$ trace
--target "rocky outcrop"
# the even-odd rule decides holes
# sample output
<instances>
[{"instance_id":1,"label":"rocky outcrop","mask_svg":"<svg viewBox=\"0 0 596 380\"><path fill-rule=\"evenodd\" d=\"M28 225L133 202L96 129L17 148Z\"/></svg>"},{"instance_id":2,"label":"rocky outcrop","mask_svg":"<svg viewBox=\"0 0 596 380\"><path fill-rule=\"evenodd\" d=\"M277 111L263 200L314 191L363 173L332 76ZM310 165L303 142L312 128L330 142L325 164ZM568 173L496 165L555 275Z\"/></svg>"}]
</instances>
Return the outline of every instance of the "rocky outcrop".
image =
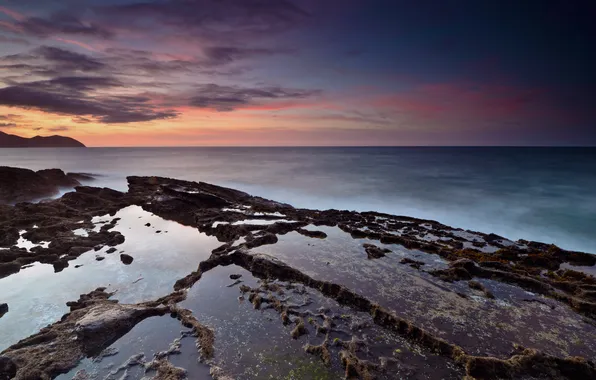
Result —
<instances>
[{"instance_id":1,"label":"rocky outcrop","mask_svg":"<svg viewBox=\"0 0 596 380\"><path fill-rule=\"evenodd\" d=\"M8 304L4 303L0 303L0 318L6 314L9 310Z\"/></svg>"},{"instance_id":2,"label":"rocky outcrop","mask_svg":"<svg viewBox=\"0 0 596 380\"><path fill-rule=\"evenodd\" d=\"M162 315L170 310L165 306L141 304L133 305L122 305L113 300L109 299L112 294L106 293L104 288L100 288L88 294L82 295L78 301L68 303L71 311L58 322L44 328L40 332L13 345L3 352L0 361L0 379L3 371L14 371L10 378L18 380L33 379L46 379L53 378L73 368L83 357L97 355L138 323L148 317Z\"/></svg>"},{"instance_id":3,"label":"rocky outcrop","mask_svg":"<svg viewBox=\"0 0 596 380\"><path fill-rule=\"evenodd\" d=\"M88 175L83 176L75 173L65 173L59 169L48 169L36 171L26 169L0 166L0 203L13 203L36 200L53 196L58 193L61 188L71 188L81 185L78 179L85 180L90 180Z\"/></svg>"},{"instance_id":4,"label":"rocky outcrop","mask_svg":"<svg viewBox=\"0 0 596 380\"><path fill-rule=\"evenodd\" d=\"M343 365L347 377L367 379L410 361L410 357L369 356L368 343L348 331L362 331L363 324L351 315L367 318L367 327L375 326L432 355L438 355L465 378L593 378L596 374L594 363L590 361L596 346L587 341L578 355L569 337L561 337L562 325L551 319L564 312L573 335L590 336L596 316L596 278L579 271L561 268L561 264L584 265L596 264L596 255L563 250L555 246L526 241L513 242L496 235L451 228L434 221L370 212L300 209L214 185L156 177L129 177L129 192L123 193L108 189L80 186L60 199L38 204L0 205L0 247L9 248L0 251L0 273L10 274L35 261L52 263L57 272L84 251L120 244L125 237L115 230L116 218L85 237L72 235L75 228L92 227L91 216L109 214L134 203L160 217L193 227L224 242L193 272L175 282L173 293L159 300L133 305L119 305L100 289L68 304L72 310L62 320L2 352L9 372L13 363L18 370L17 378L42 378L66 371L83 356L103 348L144 317L167 312L193 331L202 360L217 358L216 334L180 303L206 272L222 266L237 265L261 282L256 288L244 274L239 301L248 300L251 308L277 311L289 334L298 340L309 340L303 350L321 359L324 364ZM292 239L302 239L309 248L296 248L298 259L316 264L306 269L280 254L287 262L274 258L276 245ZM298 309L323 298L344 308L338 316L318 308L309 313ZM153 362L154 369L167 378L183 376L183 371L160 359ZM53 241L47 248L37 247L30 252L13 246L23 229L23 236L34 242ZM497 304L506 298L511 309L526 313L504 323L496 323L503 308ZM336 263L319 247L336 241L340 235L347 240L346 247L338 246ZM325 230L331 235L325 242L311 239L327 237L322 231L314 231L312 226L336 226ZM332 272L341 260L351 260L349 270ZM303 295L304 304L290 302L290 294ZM234 222L271 218L271 224ZM330 338L331 332L350 335L352 339ZM257 253L267 245L273 245L270 255ZM485 309L495 313L478 317L472 313ZM555 337L561 339L555 351L549 346ZM120 255L123 264L132 262L132 256ZM476 345L482 339L490 343L490 349ZM392 285L399 275L407 281ZM541 336L552 325L552 334ZM436 306L441 296L448 301ZM403 294L398 303L392 295ZM531 338L520 341L522 332ZM238 275L226 275L239 282ZM59 175L51 171L46 177ZM541 318L532 326L532 319Z\"/></svg>"}]
</instances>

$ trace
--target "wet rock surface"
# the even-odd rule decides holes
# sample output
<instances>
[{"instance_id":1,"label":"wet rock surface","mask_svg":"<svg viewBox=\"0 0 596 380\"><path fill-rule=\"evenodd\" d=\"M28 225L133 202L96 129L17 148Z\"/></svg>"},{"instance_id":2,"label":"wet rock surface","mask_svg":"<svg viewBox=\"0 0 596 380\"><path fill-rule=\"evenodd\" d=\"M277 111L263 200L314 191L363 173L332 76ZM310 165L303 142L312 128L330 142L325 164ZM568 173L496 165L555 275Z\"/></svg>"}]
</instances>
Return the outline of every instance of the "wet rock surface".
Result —
<instances>
[{"instance_id":1,"label":"wet rock surface","mask_svg":"<svg viewBox=\"0 0 596 380\"><path fill-rule=\"evenodd\" d=\"M7 277L36 262L52 264L57 274L78 257L97 248L105 252L125 242L125 233L115 230L118 218L97 222L96 215L114 215L118 210L134 205L161 218L196 228L198 233L216 238L222 244L175 283L169 295L137 304L120 304L103 288L81 296L77 302L69 302L70 312L38 333L7 348L0 355L0 377L16 368L16 379L51 378L73 370L83 358L97 356L143 320L152 316L171 314L195 340L194 355L210 368L212 378L357 378L366 379L521 378L596 378L596 279L585 269L596 265L596 255L567 251L552 245L521 240L515 242L497 235L451 228L438 222L372 212L302 209L214 185L156 177L129 177L129 192L123 193L108 189L79 186L59 199L35 204L0 206L0 276ZM197 360L179 363L167 354L137 361L142 371L156 378L191 378ZM270 334L276 348L255 346L259 334ZM155 236L152 224L139 220L140 226ZM132 255L120 254L121 265L132 263ZM239 331L237 326L251 326L248 331Z\"/></svg>"},{"instance_id":2,"label":"wet rock surface","mask_svg":"<svg viewBox=\"0 0 596 380\"><path fill-rule=\"evenodd\" d=\"M30 201L47 197L57 194L60 189L65 188L71 188L82 185L80 181L90 181L94 179L90 174L77 173L65 173L59 169L50 169L40 170L36 172L28 169L0 166L0 203L12 203Z\"/></svg>"}]
</instances>

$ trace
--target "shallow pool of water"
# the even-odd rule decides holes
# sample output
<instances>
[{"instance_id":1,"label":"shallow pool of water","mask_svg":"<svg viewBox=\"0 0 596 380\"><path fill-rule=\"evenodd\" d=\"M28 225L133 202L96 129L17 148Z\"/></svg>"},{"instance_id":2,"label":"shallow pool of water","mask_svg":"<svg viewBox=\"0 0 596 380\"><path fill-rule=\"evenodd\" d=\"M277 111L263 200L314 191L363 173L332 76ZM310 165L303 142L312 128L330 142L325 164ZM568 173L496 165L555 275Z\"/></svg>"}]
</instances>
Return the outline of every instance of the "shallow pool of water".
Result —
<instances>
[{"instance_id":1,"label":"shallow pool of water","mask_svg":"<svg viewBox=\"0 0 596 380\"><path fill-rule=\"evenodd\" d=\"M221 244L213 237L209 237L195 229L165 220L141 209L137 206L131 206L121 210L108 220L121 217L113 230L121 232L126 239L123 244L116 246L117 251L111 254L105 253L109 247L105 247L98 251L91 250L83 254L75 260L69 262L69 267L58 273L54 273L54 266L37 263L13 275L0 279L1 301L9 304L9 312L0 319L0 350L36 332L41 328L59 319L68 309L66 302L78 299L80 294L87 293L99 287L107 287L108 291L117 292L113 297L123 303L132 303L151 300L171 293L176 280L185 276L197 268L200 261L207 259L213 249ZM124 265L119 257L121 250L135 259L130 265ZM104 257L103 261L97 261L96 256Z\"/></svg>"}]
</instances>

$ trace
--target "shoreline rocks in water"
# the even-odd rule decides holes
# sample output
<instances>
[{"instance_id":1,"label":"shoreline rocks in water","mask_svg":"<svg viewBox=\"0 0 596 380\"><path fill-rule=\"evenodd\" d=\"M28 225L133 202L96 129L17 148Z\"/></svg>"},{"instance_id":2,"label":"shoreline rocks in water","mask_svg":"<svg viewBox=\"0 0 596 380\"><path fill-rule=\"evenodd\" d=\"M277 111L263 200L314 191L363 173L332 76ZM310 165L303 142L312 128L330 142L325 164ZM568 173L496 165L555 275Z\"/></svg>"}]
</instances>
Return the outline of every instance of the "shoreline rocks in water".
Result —
<instances>
[{"instance_id":1,"label":"shoreline rocks in water","mask_svg":"<svg viewBox=\"0 0 596 380\"><path fill-rule=\"evenodd\" d=\"M82 173L65 173L59 169L48 169L36 171L25 169L2 166L0 166L0 203L13 203L29 201L50 197L58 193L60 189L67 188L73 188L81 185L81 181L90 181L94 179L91 175Z\"/></svg>"},{"instance_id":2,"label":"shoreline rocks in water","mask_svg":"<svg viewBox=\"0 0 596 380\"><path fill-rule=\"evenodd\" d=\"M596 255L564 250L552 245L521 240L515 242L497 235L452 228L435 221L371 212L301 209L224 187L160 177L128 177L129 189L126 193L80 185L61 198L38 204L21 203L0 209L0 269L0 276L8 276L33 262L51 263L58 272L79 256L95 247L115 247L125 240L114 219L94 232L93 216L113 214L124 207L136 205L157 216L191 227L222 242L210 255L177 280L167 296L141 304L121 305L101 288L67 304L71 310L62 319L0 353L0 378L16 368L16 379L54 377L75 367L80 359L102 351L145 317L169 313L192 331L201 359L214 369L226 363L215 363L217 335L200 321L202 316L180 306L192 287L201 285L201 278L215 268L237 265L225 278L238 281L226 288L231 290L252 274L261 285L239 285L239 301L247 299L251 308L275 311L290 337L307 343L303 352L320 359L325 366L341 365L347 378L388 379L413 375L394 356L389 358L373 340L355 334L364 328L363 315L377 328L397 336L426 357L438 356L449 362L448 368L466 379L535 378L595 378L596 336L596 277L560 265L596 266ZM290 301L289 294L316 296L349 308L345 315L335 315L323 309L300 311L312 301L296 304ZM35 243L50 241L48 247L40 245L28 251L15 245L21 236ZM158 369L184 377L183 369L172 370L168 362L155 362ZM305 242L302 246L294 246L290 256L274 256L288 247L287 241ZM332 234L340 234L350 241L337 248L329 245L338 238ZM121 252L122 265L132 263L133 257ZM85 227L89 236L78 236L72 231ZM253 224L255 219L271 220L268 224ZM351 335L351 340L340 339L337 334ZM268 215L284 215L281 221ZM311 245L313 237L321 240Z\"/></svg>"},{"instance_id":3,"label":"shoreline rocks in water","mask_svg":"<svg viewBox=\"0 0 596 380\"><path fill-rule=\"evenodd\" d=\"M4 303L0 303L0 318L2 318L7 312L8 314L9 309L8 304Z\"/></svg>"}]
</instances>

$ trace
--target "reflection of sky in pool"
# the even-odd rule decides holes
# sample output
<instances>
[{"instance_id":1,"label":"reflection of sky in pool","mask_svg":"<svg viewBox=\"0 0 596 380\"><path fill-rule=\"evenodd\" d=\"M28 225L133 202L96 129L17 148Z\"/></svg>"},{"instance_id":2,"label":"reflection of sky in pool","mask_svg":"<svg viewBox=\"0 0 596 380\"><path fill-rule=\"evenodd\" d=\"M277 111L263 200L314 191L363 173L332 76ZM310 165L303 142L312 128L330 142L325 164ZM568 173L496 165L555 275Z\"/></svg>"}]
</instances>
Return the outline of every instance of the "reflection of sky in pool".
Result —
<instances>
[{"instance_id":1,"label":"reflection of sky in pool","mask_svg":"<svg viewBox=\"0 0 596 380\"><path fill-rule=\"evenodd\" d=\"M114 216L94 218L94 222L121 218L114 229L122 233L126 239L124 243L116 247L117 251L111 254L104 253L110 247L105 247L97 252L92 250L69 262L69 266L59 273L55 273L52 265L36 263L16 274L0 279L1 297L0 301L9 305L9 312L0 319L0 350L36 332L41 328L59 319L68 309L65 302L77 300L80 294L87 293L98 287L107 287L107 291L116 291L114 298L123 303L130 303L154 299L172 292L175 281L196 269L200 261L207 259L212 250L221 244L215 238L206 236L197 230L153 215L136 206L131 206L121 210ZM120 250L130 255L135 259L131 265L124 265L120 260ZM95 261L96 254L106 258L102 261ZM151 227L146 227L145 223L150 223Z\"/></svg>"}]
</instances>

